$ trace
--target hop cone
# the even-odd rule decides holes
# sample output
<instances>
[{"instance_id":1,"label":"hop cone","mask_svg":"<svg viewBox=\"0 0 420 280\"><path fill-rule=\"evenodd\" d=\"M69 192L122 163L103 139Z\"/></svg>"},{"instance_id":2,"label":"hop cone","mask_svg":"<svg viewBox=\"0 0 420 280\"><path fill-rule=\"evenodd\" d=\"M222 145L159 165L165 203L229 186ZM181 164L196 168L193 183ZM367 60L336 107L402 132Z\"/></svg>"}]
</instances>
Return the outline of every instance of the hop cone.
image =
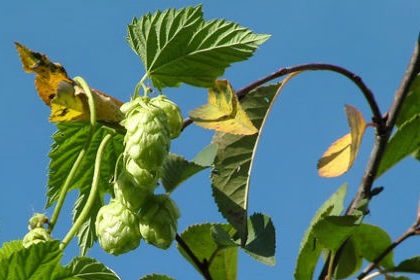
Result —
<instances>
[{"instance_id":1,"label":"hop cone","mask_svg":"<svg viewBox=\"0 0 420 280\"><path fill-rule=\"evenodd\" d=\"M96 231L100 245L106 252L116 255L125 253L138 247L140 243L141 237L139 230L137 214L130 210L120 202L114 199L108 205L104 205L98 212L95 223Z\"/></svg>"},{"instance_id":2,"label":"hop cone","mask_svg":"<svg viewBox=\"0 0 420 280\"><path fill-rule=\"evenodd\" d=\"M140 168L148 170L159 170L159 169L167 155L170 147L170 141L167 118L163 110L151 104L149 97L138 97L125 104L121 107L121 111L125 114L125 118L121 123L127 130L124 140L125 144L124 156L126 160L132 159L137 165ZM131 173L133 171L130 167L126 169Z\"/></svg>"},{"instance_id":3,"label":"hop cone","mask_svg":"<svg viewBox=\"0 0 420 280\"><path fill-rule=\"evenodd\" d=\"M170 246L175 237L177 230L177 220L180 216L179 210L174 201L167 195L163 194L164 195L156 195L145 204L141 210L140 215L140 231L145 241L159 248L166 249Z\"/></svg>"},{"instance_id":4,"label":"hop cone","mask_svg":"<svg viewBox=\"0 0 420 280\"><path fill-rule=\"evenodd\" d=\"M157 184L157 178L156 176L141 174L143 176L137 176L137 178L141 178L146 177L141 184L130 174L126 171L124 171L119 174L117 181L114 184L114 189L115 199L120 202L128 208L133 211L137 212L149 197L153 195L153 191ZM149 173L148 171L143 169L144 173Z\"/></svg>"},{"instance_id":5,"label":"hop cone","mask_svg":"<svg viewBox=\"0 0 420 280\"><path fill-rule=\"evenodd\" d=\"M160 108L165 112L168 122L170 137L172 139L176 138L180 135L183 124L183 118L180 110L178 106L173 102L163 95L159 95L158 97L152 98L150 102L154 105Z\"/></svg>"}]
</instances>

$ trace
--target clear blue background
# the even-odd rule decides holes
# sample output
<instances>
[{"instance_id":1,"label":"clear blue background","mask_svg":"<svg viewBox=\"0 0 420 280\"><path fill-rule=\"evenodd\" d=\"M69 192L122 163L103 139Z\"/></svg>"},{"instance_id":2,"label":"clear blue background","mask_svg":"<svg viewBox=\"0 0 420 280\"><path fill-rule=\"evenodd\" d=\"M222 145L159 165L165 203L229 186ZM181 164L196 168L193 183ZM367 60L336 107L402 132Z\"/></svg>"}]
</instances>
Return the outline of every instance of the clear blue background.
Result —
<instances>
[{"instance_id":1,"label":"clear blue background","mask_svg":"<svg viewBox=\"0 0 420 280\"><path fill-rule=\"evenodd\" d=\"M17 41L34 50L47 54L51 59L64 65L70 76L83 76L91 86L102 90L124 101L128 100L137 82L144 73L142 64L125 41L127 24L135 17L161 9L198 5L200 1L93 1L41 1L2 1L0 5L0 76L1 110L0 165L1 185L0 208L0 242L22 238L26 233L27 221L33 213L44 211L48 159L47 155L55 126L47 121L49 110L38 97L34 87L34 75L24 73L12 42ZM236 22L259 33L267 33L273 35L250 60L233 65L224 75L238 89L282 67L311 62L326 62L341 65L360 75L373 91L383 112L387 111L404 72L420 29L420 4L418 0L394 1L311 1L307 0L285 1L271 0L249 1L230 1L212 0L203 4L205 19L222 18ZM265 128L256 157L251 182L249 212L262 212L270 215L275 223L277 239L277 265L273 267L264 266L241 252L239 260L238 279L292 279L294 265L302 236L316 209L344 182L349 182L348 202L357 189L372 146L374 134L371 130L365 135L360 154L352 170L342 177L327 180L317 176L316 161L332 142L346 133L348 129L343 104L352 104L363 112L368 121L371 117L368 106L355 86L343 77L327 72L308 72L297 77L288 84L277 102ZM388 231L394 240L414 221L419 199L419 163L408 158L374 184L385 187L384 192L373 200L367 222L379 225ZM138 250L119 257L106 254L97 245L88 253L119 273L123 279L137 279L151 272L165 273L177 279L200 279L199 275L177 252L175 245L165 252L143 243ZM180 232L192 224L207 222L224 222L212 200L207 170L186 183L173 194L181 209ZM172 151L191 158L210 141L212 133L192 125L172 144ZM205 90L184 86L164 92L179 104L184 114L207 100ZM73 193L68 199L58 225L53 234L55 238L62 238L70 226L71 208L77 193ZM399 247L394 254L397 262L403 258L419 254L419 239L412 238ZM64 264L78 253L75 241L65 252Z\"/></svg>"}]
</instances>

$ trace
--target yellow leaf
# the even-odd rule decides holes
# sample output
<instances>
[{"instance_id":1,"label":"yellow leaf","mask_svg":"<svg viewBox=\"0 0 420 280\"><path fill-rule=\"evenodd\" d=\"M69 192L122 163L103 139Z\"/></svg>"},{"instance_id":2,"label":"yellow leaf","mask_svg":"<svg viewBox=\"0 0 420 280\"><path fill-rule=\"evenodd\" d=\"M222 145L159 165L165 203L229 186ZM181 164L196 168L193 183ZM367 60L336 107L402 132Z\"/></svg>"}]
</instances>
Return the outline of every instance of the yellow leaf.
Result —
<instances>
[{"instance_id":1,"label":"yellow leaf","mask_svg":"<svg viewBox=\"0 0 420 280\"><path fill-rule=\"evenodd\" d=\"M40 97L51 109L50 121L55 122L60 122L82 120L89 120L89 108L86 93L79 87L75 81L69 78L63 66L58 63L51 62L46 55L32 51L19 43L15 43L18 52L23 65L23 69L27 72L36 73L35 82L36 88ZM92 93L95 104L96 116L96 120L114 123L118 123L122 120L123 116L119 109L122 104L119 100L113 98L97 90L92 89Z\"/></svg>"},{"instance_id":2,"label":"yellow leaf","mask_svg":"<svg viewBox=\"0 0 420 280\"><path fill-rule=\"evenodd\" d=\"M333 143L322 156L318 163L318 172L321 177L336 177L342 175L350 169L357 155L367 125L361 113L354 107L346 104L345 109L350 129L350 133L347 134Z\"/></svg>"},{"instance_id":3,"label":"yellow leaf","mask_svg":"<svg viewBox=\"0 0 420 280\"><path fill-rule=\"evenodd\" d=\"M225 80L220 80L215 82L214 86L208 90L208 103L200 107L195 109L189 113L192 120L198 125L204 128L211 129L222 132L240 135L251 135L257 133L258 131L252 123L241 106L229 82Z\"/></svg>"}]
</instances>

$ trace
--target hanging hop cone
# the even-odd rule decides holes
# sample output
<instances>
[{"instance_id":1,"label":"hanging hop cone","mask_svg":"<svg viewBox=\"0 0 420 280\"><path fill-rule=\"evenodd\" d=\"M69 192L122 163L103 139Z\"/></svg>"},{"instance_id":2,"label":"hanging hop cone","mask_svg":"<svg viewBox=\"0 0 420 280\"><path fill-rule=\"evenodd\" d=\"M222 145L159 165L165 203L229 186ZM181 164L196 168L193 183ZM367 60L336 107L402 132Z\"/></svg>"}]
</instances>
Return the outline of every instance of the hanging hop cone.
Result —
<instances>
[{"instance_id":1,"label":"hanging hop cone","mask_svg":"<svg viewBox=\"0 0 420 280\"><path fill-rule=\"evenodd\" d=\"M140 243L141 237L139 230L138 219L138 215L129 209L120 202L114 199L112 199L108 205L102 206L98 212L96 219L95 226L100 246L107 252L116 255L125 253L138 247Z\"/></svg>"},{"instance_id":2,"label":"hanging hop cone","mask_svg":"<svg viewBox=\"0 0 420 280\"><path fill-rule=\"evenodd\" d=\"M142 172L147 174L137 174L132 175L125 170L120 173L117 180L114 184L114 189L115 199L131 210L137 212L142 206L148 198L152 196L154 190L157 185L157 176L152 174L146 170L139 168L141 173ZM135 178L143 178L141 183L134 179Z\"/></svg>"},{"instance_id":3,"label":"hanging hop cone","mask_svg":"<svg viewBox=\"0 0 420 280\"><path fill-rule=\"evenodd\" d=\"M152 98L150 102L154 105L162 109L167 117L169 129L170 136L171 140L176 138L180 135L183 124L183 118L179 107L173 102L163 95L159 95L158 97Z\"/></svg>"},{"instance_id":4,"label":"hanging hop cone","mask_svg":"<svg viewBox=\"0 0 420 280\"><path fill-rule=\"evenodd\" d=\"M138 97L122 105L120 110L125 114L125 118L121 123L127 130L124 140L125 145L124 156L125 160L130 164L130 159L134 160L130 166L126 166L127 169L135 178L134 173L140 168L150 171L159 169L167 155L170 147L170 141L167 117L162 109L153 105L148 97Z\"/></svg>"},{"instance_id":5,"label":"hanging hop cone","mask_svg":"<svg viewBox=\"0 0 420 280\"><path fill-rule=\"evenodd\" d=\"M152 196L142 208L140 212L140 224L139 222L140 231L145 241L159 248L166 249L170 246L174 239L177 231L177 221L180 216L180 213L178 208L174 201L166 194Z\"/></svg>"}]
</instances>

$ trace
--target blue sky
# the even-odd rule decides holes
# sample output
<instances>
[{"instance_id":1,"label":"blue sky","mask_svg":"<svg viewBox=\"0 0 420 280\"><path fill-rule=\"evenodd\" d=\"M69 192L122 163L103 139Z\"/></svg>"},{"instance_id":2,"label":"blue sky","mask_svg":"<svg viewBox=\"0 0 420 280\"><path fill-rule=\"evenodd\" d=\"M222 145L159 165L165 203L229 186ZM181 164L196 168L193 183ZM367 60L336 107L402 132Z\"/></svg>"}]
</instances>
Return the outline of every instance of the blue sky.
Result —
<instances>
[{"instance_id":1,"label":"blue sky","mask_svg":"<svg viewBox=\"0 0 420 280\"><path fill-rule=\"evenodd\" d=\"M3 1L0 5L0 90L3 99L0 121L2 129L0 162L2 183L0 201L0 242L22 238L26 232L28 218L35 212L44 211L48 159L47 155L55 126L48 122L49 110L38 97L33 83L34 76L23 72L13 42L17 41L34 50L47 54L51 59L64 65L70 76L83 76L91 86L102 90L123 101L127 101L137 82L144 73L142 64L125 41L127 24L134 18L159 9L176 8L203 3L196 1L51 1ZM257 32L273 35L250 60L233 65L224 75L238 89L282 67L311 62L323 62L341 65L360 75L374 93L383 112L387 111L403 74L420 30L420 4L418 0L394 1L311 1L307 0L285 1L268 0L252 1L228 1L215 0L203 2L205 19L222 18L236 22ZM373 134L370 130L365 136L360 154L351 171L341 177L333 179L318 178L315 163L332 141L347 133L348 128L344 113L344 104L351 104L359 108L369 121L369 108L356 87L344 78L332 73L322 72L311 72L300 75L289 83L278 100L264 130L254 165L250 191L249 212L262 212L271 216L275 224L277 237L277 265L273 267L264 266L241 252L239 260L238 279L291 279L301 238L315 210L343 183L349 182L349 199L356 191L373 143ZM384 227L394 240L413 222L419 198L419 163L408 158L378 180L374 186L384 186L386 190L373 200L370 214L364 221ZM199 275L177 252L174 246L165 252L142 243L138 250L119 257L108 256L97 245L88 253L119 273L123 279L135 279L152 272L164 273L177 279L200 279ZM207 172L203 172L179 188L173 195L181 209L180 232L192 224L207 222L224 222L213 202ZM191 158L210 141L212 133L191 125L172 145L172 151ZM188 111L206 102L206 90L184 86L164 92L178 103L186 116ZM53 235L62 239L70 225L71 208L76 194L71 194ZM413 238L395 250L396 261L418 254L419 242ZM76 242L65 251L65 263L77 254Z\"/></svg>"}]
</instances>

